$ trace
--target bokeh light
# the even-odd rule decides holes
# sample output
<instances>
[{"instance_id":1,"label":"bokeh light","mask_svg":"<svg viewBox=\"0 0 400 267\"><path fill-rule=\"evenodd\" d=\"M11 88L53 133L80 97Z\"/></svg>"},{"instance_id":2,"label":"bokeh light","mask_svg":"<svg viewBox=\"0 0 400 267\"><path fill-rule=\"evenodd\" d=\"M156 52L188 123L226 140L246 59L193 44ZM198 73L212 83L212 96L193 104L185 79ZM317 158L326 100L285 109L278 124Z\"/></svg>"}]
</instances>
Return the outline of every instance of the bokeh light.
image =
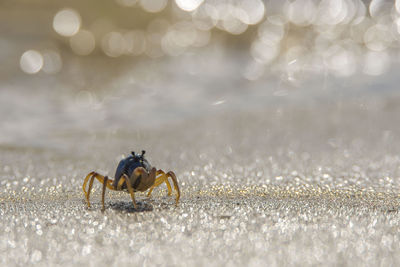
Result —
<instances>
[{"instance_id":1,"label":"bokeh light","mask_svg":"<svg viewBox=\"0 0 400 267\"><path fill-rule=\"evenodd\" d=\"M42 69L44 60L43 61L43 57L41 53L35 50L28 50L23 53L20 59L20 68L26 73L30 74L34 74L38 72Z\"/></svg>"},{"instance_id":2,"label":"bokeh light","mask_svg":"<svg viewBox=\"0 0 400 267\"><path fill-rule=\"evenodd\" d=\"M199 7L202 4L204 0L175 0L175 2L179 8L180 8L185 11L189 11L187 12L193 11Z\"/></svg>"},{"instance_id":3,"label":"bokeh light","mask_svg":"<svg viewBox=\"0 0 400 267\"><path fill-rule=\"evenodd\" d=\"M352 19L355 13L356 9L353 1L343 0L332 1L326 0L322 0L319 4L317 10L316 19L315 23L322 25L336 25L342 23L347 19L348 21Z\"/></svg>"},{"instance_id":4,"label":"bokeh light","mask_svg":"<svg viewBox=\"0 0 400 267\"><path fill-rule=\"evenodd\" d=\"M364 40L365 44L370 50L377 51L382 51L389 47L391 45L392 39L391 33L390 30L384 25L378 24L371 27L365 32L364 36Z\"/></svg>"},{"instance_id":5,"label":"bokeh light","mask_svg":"<svg viewBox=\"0 0 400 267\"><path fill-rule=\"evenodd\" d=\"M248 19L247 14L243 9L241 9L229 4L223 5L222 4L218 6L218 10L220 22L217 25L217 27L230 33L235 35L239 35L243 33L247 30L248 26L245 22L242 22L247 20Z\"/></svg>"},{"instance_id":6,"label":"bokeh light","mask_svg":"<svg viewBox=\"0 0 400 267\"><path fill-rule=\"evenodd\" d=\"M146 36L144 32L140 30L135 30L127 32L123 35L123 36L126 47L126 54L130 54L135 56L143 54L146 48Z\"/></svg>"},{"instance_id":7,"label":"bokeh light","mask_svg":"<svg viewBox=\"0 0 400 267\"><path fill-rule=\"evenodd\" d=\"M89 31L81 29L79 32L70 38L70 45L72 50L78 55L88 55L94 50L95 46L95 38L93 34Z\"/></svg>"},{"instance_id":8,"label":"bokeh light","mask_svg":"<svg viewBox=\"0 0 400 267\"><path fill-rule=\"evenodd\" d=\"M283 38L285 34L285 29L283 25L281 25L271 24L271 23L267 21L263 23L258 27L258 36L261 41L268 44L276 45L280 43Z\"/></svg>"},{"instance_id":9,"label":"bokeh light","mask_svg":"<svg viewBox=\"0 0 400 267\"><path fill-rule=\"evenodd\" d=\"M377 76L383 74L390 66L390 58L387 52L380 52L370 51L365 54L363 73L373 76Z\"/></svg>"},{"instance_id":10,"label":"bokeh light","mask_svg":"<svg viewBox=\"0 0 400 267\"><path fill-rule=\"evenodd\" d=\"M108 57L142 56L151 58L174 57L188 54L208 45L224 46L233 41L241 44L243 54L249 57L243 69L243 77L249 80L262 79L264 72L272 72L291 81L306 79L307 74L324 74L328 72L336 76L350 76L356 74L359 70L368 75L381 75L383 70L387 70L385 55L390 57L391 51L399 46L400 38L400 1L371 0L369 3L362 0L298 0L270 1L254 0L242 1L222 0L218 1L212 0L114 0L113 5L117 7L117 12L127 9L134 19L123 18L119 19L108 16L97 16L87 20L88 25L82 25L80 12L85 10L66 8L57 11L53 19L53 28L68 44L71 51L77 56L98 55L93 53L97 47ZM372 63L375 54L369 52L385 52L383 62ZM55 58L57 53L52 56L42 54L45 62L63 62ZM47 73L52 73L44 63L43 70ZM225 40L224 35L234 35ZM62 68L54 67L56 73ZM266 70L265 65L271 66Z\"/></svg>"},{"instance_id":11,"label":"bokeh light","mask_svg":"<svg viewBox=\"0 0 400 267\"><path fill-rule=\"evenodd\" d=\"M63 36L69 37L74 35L79 31L81 24L81 20L80 16L78 12L72 9L62 9L54 16L53 23L53 29L59 34Z\"/></svg>"},{"instance_id":12,"label":"bokeh light","mask_svg":"<svg viewBox=\"0 0 400 267\"><path fill-rule=\"evenodd\" d=\"M239 1L238 4L237 8L243 11L246 15L241 17L242 18L242 22L249 25L253 25L257 24L264 18L265 12L265 6L262 0L248 0L246 1Z\"/></svg>"},{"instance_id":13,"label":"bokeh light","mask_svg":"<svg viewBox=\"0 0 400 267\"><path fill-rule=\"evenodd\" d=\"M254 41L251 47L251 53L253 57L256 61L260 63L267 64L271 63L278 55L280 49L279 46L272 44L265 43L259 40L255 40L257 41Z\"/></svg>"},{"instance_id":14,"label":"bokeh light","mask_svg":"<svg viewBox=\"0 0 400 267\"><path fill-rule=\"evenodd\" d=\"M120 32L110 32L103 37L101 45L102 45L103 52L107 55L111 57L118 57L124 54L126 48L125 44L125 40L123 36Z\"/></svg>"},{"instance_id":15,"label":"bokeh light","mask_svg":"<svg viewBox=\"0 0 400 267\"><path fill-rule=\"evenodd\" d=\"M116 0L116 3L122 6L129 7L135 6L137 4L138 0Z\"/></svg>"},{"instance_id":16,"label":"bokeh light","mask_svg":"<svg viewBox=\"0 0 400 267\"><path fill-rule=\"evenodd\" d=\"M400 13L400 1L399 0L395 0L395 7L397 12Z\"/></svg>"},{"instance_id":17,"label":"bokeh light","mask_svg":"<svg viewBox=\"0 0 400 267\"><path fill-rule=\"evenodd\" d=\"M287 20L296 25L301 26L306 26L311 24L315 18L316 14L317 7L316 6L312 0L296 0L292 2L286 2L285 10L284 10Z\"/></svg>"},{"instance_id":18,"label":"bokeh light","mask_svg":"<svg viewBox=\"0 0 400 267\"><path fill-rule=\"evenodd\" d=\"M388 16L390 16L393 9L395 8L394 3L393 1L379 0L372 0L369 5L369 12L372 18L373 18L377 21L378 21L382 18Z\"/></svg>"},{"instance_id":19,"label":"bokeh light","mask_svg":"<svg viewBox=\"0 0 400 267\"><path fill-rule=\"evenodd\" d=\"M143 9L148 12L155 13L162 11L166 6L168 2L168 0L140 0L140 4Z\"/></svg>"},{"instance_id":20,"label":"bokeh light","mask_svg":"<svg viewBox=\"0 0 400 267\"><path fill-rule=\"evenodd\" d=\"M352 51L345 48L339 45L332 45L325 53L325 61L326 65L335 75L340 76L349 76L355 73L356 69L356 59L355 55Z\"/></svg>"},{"instance_id":21,"label":"bokeh light","mask_svg":"<svg viewBox=\"0 0 400 267\"><path fill-rule=\"evenodd\" d=\"M205 30L209 30L216 26L217 23L219 18L218 14L218 10L212 5L206 3L202 5L192 13L192 20L194 24L198 29Z\"/></svg>"}]
</instances>

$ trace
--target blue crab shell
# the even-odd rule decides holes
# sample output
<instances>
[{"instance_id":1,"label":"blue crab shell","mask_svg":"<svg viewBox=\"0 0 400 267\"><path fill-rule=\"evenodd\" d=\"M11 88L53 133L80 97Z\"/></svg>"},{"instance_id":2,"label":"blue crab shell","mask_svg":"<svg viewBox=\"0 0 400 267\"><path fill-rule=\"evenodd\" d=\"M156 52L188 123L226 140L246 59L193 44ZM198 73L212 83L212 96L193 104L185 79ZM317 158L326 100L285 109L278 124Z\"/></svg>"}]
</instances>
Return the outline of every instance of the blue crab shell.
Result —
<instances>
[{"instance_id":1,"label":"blue crab shell","mask_svg":"<svg viewBox=\"0 0 400 267\"><path fill-rule=\"evenodd\" d=\"M144 158L144 152L142 152L142 155L136 154L133 151L131 155L126 158L121 160L118 165L116 171L115 175L115 179L112 185L116 188L120 179L123 175L124 174L131 178L131 176L134 170L138 167L142 167L148 171L148 173L151 169L151 166L148 161ZM133 182L132 186L135 190L140 183L140 178L142 177L140 177L134 181ZM126 187L125 182L121 189L126 189Z\"/></svg>"}]
</instances>

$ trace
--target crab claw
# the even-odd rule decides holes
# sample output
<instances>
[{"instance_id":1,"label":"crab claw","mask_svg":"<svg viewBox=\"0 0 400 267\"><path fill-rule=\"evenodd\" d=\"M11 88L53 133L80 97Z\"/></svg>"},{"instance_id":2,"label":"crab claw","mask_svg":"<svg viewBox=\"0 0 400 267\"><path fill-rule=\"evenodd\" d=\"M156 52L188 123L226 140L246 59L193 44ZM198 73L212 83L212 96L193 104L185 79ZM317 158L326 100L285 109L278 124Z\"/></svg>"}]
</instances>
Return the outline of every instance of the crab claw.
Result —
<instances>
[{"instance_id":1,"label":"crab claw","mask_svg":"<svg viewBox=\"0 0 400 267\"><path fill-rule=\"evenodd\" d=\"M134 172L133 172L136 177L138 177L147 172L146 171L143 167L139 167L135 169Z\"/></svg>"}]
</instances>

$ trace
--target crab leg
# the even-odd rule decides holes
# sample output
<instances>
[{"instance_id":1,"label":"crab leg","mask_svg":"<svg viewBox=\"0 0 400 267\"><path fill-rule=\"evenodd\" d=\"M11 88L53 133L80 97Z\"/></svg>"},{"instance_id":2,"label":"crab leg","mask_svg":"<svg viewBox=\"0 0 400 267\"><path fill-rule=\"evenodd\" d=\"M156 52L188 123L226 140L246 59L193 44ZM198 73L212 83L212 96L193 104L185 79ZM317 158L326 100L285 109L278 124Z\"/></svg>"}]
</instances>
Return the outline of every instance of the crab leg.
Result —
<instances>
[{"instance_id":1,"label":"crab leg","mask_svg":"<svg viewBox=\"0 0 400 267\"><path fill-rule=\"evenodd\" d=\"M180 196L180 191L176 177L177 176L173 173L175 172L170 171L166 174L161 170L160 170L156 172L162 175L158 178L157 178L154 184L150 189L150 190L147 195L149 197L151 194L154 188L160 185L164 182L167 184L168 190L168 195L171 195L171 190L172 192L171 186L168 180L168 176L169 177L172 179L174 186L174 188L176 191L177 192L176 203L178 203Z\"/></svg>"},{"instance_id":2,"label":"crab leg","mask_svg":"<svg viewBox=\"0 0 400 267\"><path fill-rule=\"evenodd\" d=\"M122 178L123 178L125 179L120 179L118 182L116 190L122 190L123 183L125 182L126 177L125 173Z\"/></svg>"},{"instance_id":3,"label":"crab leg","mask_svg":"<svg viewBox=\"0 0 400 267\"><path fill-rule=\"evenodd\" d=\"M82 188L84 192L86 199L87 197L86 186L88 181L90 177L91 177L96 173L93 171L89 173L86 177L83 184Z\"/></svg>"},{"instance_id":4,"label":"crab leg","mask_svg":"<svg viewBox=\"0 0 400 267\"><path fill-rule=\"evenodd\" d=\"M157 176L158 174L162 174L165 178L164 177L165 181L165 182L167 186L168 191L168 195L171 195L172 193L172 188L168 180L168 178L164 171L160 170L157 171Z\"/></svg>"},{"instance_id":5,"label":"crab leg","mask_svg":"<svg viewBox=\"0 0 400 267\"><path fill-rule=\"evenodd\" d=\"M170 176L173 181L174 187L177 192L176 201L176 203L177 205L180 197L180 191L176 177L175 173L171 171L170 170L167 174L167 175L169 178Z\"/></svg>"},{"instance_id":6,"label":"crab leg","mask_svg":"<svg viewBox=\"0 0 400 267\"><path fill-rule=\"evenodd\" d=\"M106 211L105 210L105 195L106 187L108 179L108 176L105 176L104 178L102 190L102 212Z\"/></svg>"},{"instance_id":7,"label":"crab leg","mask_svg":"<svg viewBox=\"0 0 400 267\"><path fill-rule=\"evenodd\" d=\"M107 187L112 190L117 190L113 187L112 182L112 180L107 178L107 180L105 180L105 177L95 172L90 172L86 177L83 184L82 188L84 192L88 205L89 208L90 206L90 201L89 201L91 189L92 189L94 178L96 178L101 183ZM85 190L86 188L87 183L89 180L90 179L88 191Z\"/></svg>"},{"instance_id":8,"label":"crab leg","mask_svg":"<svg viewBox=\"0 0 400 267\"><path fill-rule=\"evenodd\" d=\"M90 207L90 202L89 200L90 194L93 184L95 176L96 175L92 175L91 179L90 179L88 191L86 195L87 202L89 209Z\"/></svg>"},{"instance_id":9,"label":"crab leg","mask_svg":"<svg viewBox=\"0 0 400 267\"><path fill-rule=\"evenodd\" d=\"M99 182L103 184L104 178L104 176L97 173L93 171L86 176L86 177L83 184L82 188L85 194L85 196L87 195L86 188L87 183L89 180L89 178L95 176L99 181ZM108 179L107 186L109 189L114 190L115 190L113 186L112 185L112 180L110 179Z\"/></svg>"},{"instance_id":10,"label":"crab leg","mask_svg":"<svg viewBox=\"0 0 400 267\"><path fill-rule=\"evenodd\" d=\"M129 193L130 193L133 204L135 209L137 209L137 207L134 195L134 191L129 178L124 174L121 178L121 180L125 180L128 188Z\"/></svg>"},{"instance_id":11,"label":"crab leg","mask_svg":"<svg viewBox=\"0 0 400 267\"><path fill-rule=\"evenodd\" d=\"M158 170L157 173L159 176L155 181L153 185L150 189L147 195L147 197L150 197L152 192L154 188L159 186L164 182L166 183L168 191L168 196L171 195L172 191L172 189L167 177L164 171L160 170Z\"/></svg>"}]
</instances>

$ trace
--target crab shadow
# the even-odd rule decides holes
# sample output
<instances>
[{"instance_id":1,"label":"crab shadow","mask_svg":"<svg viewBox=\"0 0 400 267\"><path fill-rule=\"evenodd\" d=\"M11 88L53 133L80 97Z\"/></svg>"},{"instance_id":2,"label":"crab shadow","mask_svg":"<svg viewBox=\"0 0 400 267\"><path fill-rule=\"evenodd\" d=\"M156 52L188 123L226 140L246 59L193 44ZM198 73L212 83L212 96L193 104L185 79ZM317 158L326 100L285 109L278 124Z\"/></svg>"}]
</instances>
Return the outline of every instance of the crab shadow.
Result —
<instances>
[{"instance_id":1,"label":"crab shadow","mask_svg":"<svg viewBox=\"0 0 400 267\"><path fill-rule=\"evenodd\" d=\"M131 201L130 202L126 201L117 201L115 202L110 204L109 207L114 210L118 211L131 213L140 212L146 212L153 211L153 207L151 204L141 201L136 203L137 207L136 210L134 207Z\"/></svg>"}]
</instances>

